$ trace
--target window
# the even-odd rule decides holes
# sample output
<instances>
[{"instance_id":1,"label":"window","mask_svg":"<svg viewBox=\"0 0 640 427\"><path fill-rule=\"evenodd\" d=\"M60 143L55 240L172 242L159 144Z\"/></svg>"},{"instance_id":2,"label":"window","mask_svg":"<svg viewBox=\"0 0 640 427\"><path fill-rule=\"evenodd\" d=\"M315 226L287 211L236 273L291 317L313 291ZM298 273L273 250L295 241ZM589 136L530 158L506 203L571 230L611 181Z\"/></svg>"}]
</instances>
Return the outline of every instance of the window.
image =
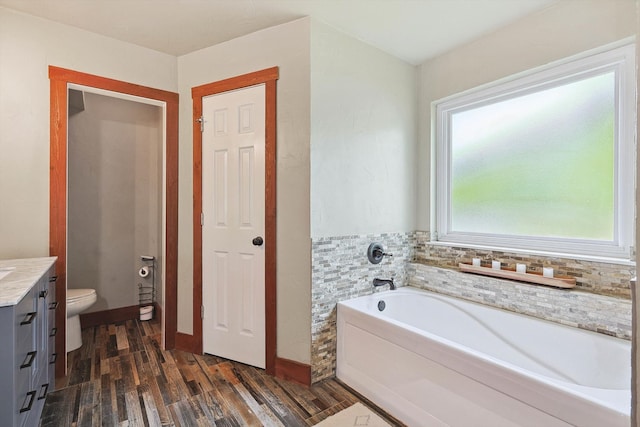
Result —
<instances>
[{"instance_id":1,"label":"window","mask_svg":"<svg viewBox=\"0 0 640 427\"><path fill-rule=\"evenodd\" d=\"M634 45L626 45L551 66L445 99L435 103L435 207L434 240L463 244L629 259L634 232L635 192L635 71Z\"/></svg>"}]
</instances>

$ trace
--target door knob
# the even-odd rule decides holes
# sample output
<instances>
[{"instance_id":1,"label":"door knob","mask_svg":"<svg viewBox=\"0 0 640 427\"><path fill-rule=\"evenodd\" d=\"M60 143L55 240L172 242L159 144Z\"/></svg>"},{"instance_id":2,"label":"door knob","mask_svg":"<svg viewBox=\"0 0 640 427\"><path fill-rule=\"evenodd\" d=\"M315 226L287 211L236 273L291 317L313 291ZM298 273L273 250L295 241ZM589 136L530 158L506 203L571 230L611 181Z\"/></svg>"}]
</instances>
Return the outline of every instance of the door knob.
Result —
<instances>
[{"instance_id":1,"label":"door knob","mask_svg":"<svg viewBox=\"0 0 640 427\"><path fill-rule=\"evenodd\" d=\"M260 236L256 237L252 240L253 245L258 246L262 246L264 242L263 238Z\"/></svg>"}]
</instances>

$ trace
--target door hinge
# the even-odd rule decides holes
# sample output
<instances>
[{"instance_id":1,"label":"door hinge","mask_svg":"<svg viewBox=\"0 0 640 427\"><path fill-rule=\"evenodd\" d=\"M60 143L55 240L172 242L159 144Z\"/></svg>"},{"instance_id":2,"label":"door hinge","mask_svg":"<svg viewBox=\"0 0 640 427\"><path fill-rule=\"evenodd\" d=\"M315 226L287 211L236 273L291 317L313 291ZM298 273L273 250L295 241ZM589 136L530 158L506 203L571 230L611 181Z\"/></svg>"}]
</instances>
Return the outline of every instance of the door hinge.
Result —
<instances>
[{"instance_id":1,"label":"door hinge","mask_svg":"<svg viewBox=\"0 0 640 427\"><path fill-rule=\"evenodd\" d=\"M200 123L200 131L203 132L204 130L204 118L205 117L201 116L200 117L196 119L196 122Z\"/></svg>"},{"instance_id":2,"label":"door hinge","mask_svg":"<svg viewBox=\"0 0 640 427\"><path fill-rule=\"evenodd\" d=\"M204 319L204 305L201 305L201 319Z\"/></svg>"},{"instance_id":3,"label":"door hinge","mask_svg":"<svg viewBox=\"0 0 640 427\"><path fill-rule=\"evenodd\" d=\"M200 221L201 219L201 228L204 224L204 214L205 213L201 212Z\"/></svg>"}]
</instances>

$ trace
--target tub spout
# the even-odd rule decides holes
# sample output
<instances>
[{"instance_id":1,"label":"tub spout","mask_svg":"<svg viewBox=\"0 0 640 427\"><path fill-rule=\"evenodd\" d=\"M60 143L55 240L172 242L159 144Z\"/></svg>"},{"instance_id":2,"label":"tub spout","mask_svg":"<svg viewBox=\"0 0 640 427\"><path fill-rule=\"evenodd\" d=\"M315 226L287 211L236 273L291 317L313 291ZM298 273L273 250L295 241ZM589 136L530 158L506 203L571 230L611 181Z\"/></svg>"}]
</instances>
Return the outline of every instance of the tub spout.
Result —
<instances>
[{"instance_id":1,"label":"tub spout","mask_svg":"<svg viewBox=\"0 0 640 427\"><path fill-rule=\"evenodd\" d=\"M390 286L390 290L395 290L396 288L395 284L394 283L394 279L384 279L374 278L373 281L373 286L376 287L386 285L388 284Z\"/></svg>"}]
</instances>

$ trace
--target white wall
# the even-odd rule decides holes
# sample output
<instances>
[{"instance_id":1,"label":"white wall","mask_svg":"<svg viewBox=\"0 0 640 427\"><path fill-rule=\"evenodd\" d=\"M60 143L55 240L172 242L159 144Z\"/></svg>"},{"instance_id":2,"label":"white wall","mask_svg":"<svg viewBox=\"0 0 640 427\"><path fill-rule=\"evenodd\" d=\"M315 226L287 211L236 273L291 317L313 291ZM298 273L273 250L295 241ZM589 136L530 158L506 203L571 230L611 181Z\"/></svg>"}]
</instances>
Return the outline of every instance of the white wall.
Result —
<instances>
[{"instance_id":1,"label":"white wall","mask_svg":"<svg viewBox=\"0 0 640 427\"><path fill-rule=\"evenodd\" d=\"M418 207L417 230L430 230L430 108L433 101L489 82L631 36L635 35L635 2L627 0L564 0L539 12L526 17L503 28L424 63L420 67L420 91L419 128Z\"/></svg>"},{"instance_id":2,"label":"white wall","mask_svg":"<svg viewBox=\"0 0 640 427\"><path fill-rule=\"evenodd\" d=\"M16 12L0 7L0 258L36 257L49 255L49 89L48 66L52 65L176 92L177 86L177 65L175 57L60 24Z\"/></svg>"},{"instance_id":3,"label":"white wall","mask_svg":"<svg viewBox=\"0 0 640 427\"><path fill-rule=\"evenodd\" d=\"M193 232L192 213L193 187L192 183L193 171L191 88L200 85L275 66L279 67L280 77L277 83L277 287L277 356L308 363L310 359L310 279L309 172L309 119L310 115L309 52L310 20L306 18L261 31L179 57L178 64L180 102L179 229L178 301L178 331L190 334L192 330Z\"/></svg>"},{"instance_id":4,"label":"white wall","mask_svg":"<svg viewBox=\"0 0 640 427\"><path fill-rule=\"evenodd\" d=\"M311 186L312 238L387 232L407 232L415 229L416 202L417 96L417 68L336 30L329 26L314 20L311 33Z\"/></svg>"}]
</instances>

